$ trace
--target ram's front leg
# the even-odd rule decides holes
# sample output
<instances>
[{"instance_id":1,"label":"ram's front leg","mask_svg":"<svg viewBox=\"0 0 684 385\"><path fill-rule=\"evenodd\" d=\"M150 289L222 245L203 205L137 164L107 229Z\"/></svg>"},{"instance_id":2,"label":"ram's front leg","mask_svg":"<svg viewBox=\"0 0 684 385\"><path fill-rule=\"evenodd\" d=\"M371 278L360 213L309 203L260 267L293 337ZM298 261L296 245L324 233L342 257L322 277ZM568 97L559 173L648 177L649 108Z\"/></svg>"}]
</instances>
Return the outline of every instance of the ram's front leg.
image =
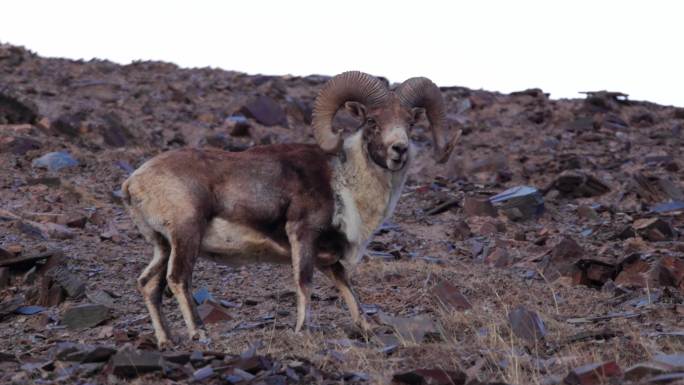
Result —
<instances>
[{"instance_id":1,"label":"ram's front leg","mask_svg":"<svg viewBox=\"0 0 684 385\"><path fill-rule=\"evenodd\" d=\"M358 298L351 286L348 274L343 264L339 261L331 265L320 267L320 270L328 277L332 280L347 305L353 321L358 326L365 332L370 332L371 328L359 303Z\"/></svg>"},{"instance_id":2,"label":"ram's front leg","mask_svg":"<svg viewBox=\"0 0 684 385\"><path fill-rule=\"evenodd\" d=\"M293 268L295 285L297 294L297 318L295 328L296 333L300 332L305 323L309 322L309 304L314 268L314 255L315 249L313 231L306 229L304 225L300 223L287 223L286 230L291 247L291 251Z\"/></svg>"}]
</instances>

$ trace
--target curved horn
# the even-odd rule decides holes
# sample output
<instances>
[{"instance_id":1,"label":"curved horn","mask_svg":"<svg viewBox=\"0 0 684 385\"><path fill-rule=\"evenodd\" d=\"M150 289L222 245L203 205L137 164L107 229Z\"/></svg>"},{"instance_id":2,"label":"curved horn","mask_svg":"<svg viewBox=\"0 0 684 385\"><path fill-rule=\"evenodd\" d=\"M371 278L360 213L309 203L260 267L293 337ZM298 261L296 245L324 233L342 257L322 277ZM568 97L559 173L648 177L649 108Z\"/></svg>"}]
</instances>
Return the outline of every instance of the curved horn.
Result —
<instances>
[{"instance_id":1,"label":"curved horn","mask_svg":"<svg viewBox=\"0 0 684 385\"><path fill-rule=\"evenodd\" d=\"M407 80L397 87L395 91L402 103L411 107L421 107L425 108L431 126L433 141L435 148L434 156L437 163L444 163L448 160L457 140L460 136L460 131L450 140L446 143L446 109L440 89L430 80L424 77L414 77Z\"/></svg>"},{"instance_id":2,"label":"curved horn","mask_svg":"<svg viewBox=\"0 0 684 385\"><path fill-rule=\"evenodd\" d=\"M387 98L389 92L384 84L378 79L368 74L357 71L349 71L337 75L328 81L315 100L312 116L312 122L315 138L320 147L326 152L333 153L339 151L342 142L340 134L332 131L332 121L338 109L347 101L356 101L368 106L380 104Z\"/></svg>"}]
</instances>

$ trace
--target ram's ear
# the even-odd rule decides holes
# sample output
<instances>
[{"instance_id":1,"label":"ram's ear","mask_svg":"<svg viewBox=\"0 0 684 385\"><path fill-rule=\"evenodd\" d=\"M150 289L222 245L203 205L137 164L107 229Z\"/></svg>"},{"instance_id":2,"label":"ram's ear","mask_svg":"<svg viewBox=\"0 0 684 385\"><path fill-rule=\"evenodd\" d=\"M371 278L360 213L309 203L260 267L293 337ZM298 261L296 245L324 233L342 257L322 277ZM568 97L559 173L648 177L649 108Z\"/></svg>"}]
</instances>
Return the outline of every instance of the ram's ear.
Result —
<instances>
[{"instance_id":1,"label":"ram's ear","mask_svg":"<svg viewBox=\"0 0 684 385\"><path fill-rule=\"evenodd\" d=\"M348 111L355 117L362 121L365 121L366 115L366 107L361 103L353 101L347 101L345 104L345 109Z\"/></svg>"},{"instance_id":2,"label":"ram's ear","mask_svg":"<svg viewBox=\"0 0 684 385\"><path fill-rule=\"evenodd\" d=\"M414 107L413 109L412 107L413 120L414 122L418 122L425 114L426 111L425 108L419 107Z\"/></svg>"}]
</instances>

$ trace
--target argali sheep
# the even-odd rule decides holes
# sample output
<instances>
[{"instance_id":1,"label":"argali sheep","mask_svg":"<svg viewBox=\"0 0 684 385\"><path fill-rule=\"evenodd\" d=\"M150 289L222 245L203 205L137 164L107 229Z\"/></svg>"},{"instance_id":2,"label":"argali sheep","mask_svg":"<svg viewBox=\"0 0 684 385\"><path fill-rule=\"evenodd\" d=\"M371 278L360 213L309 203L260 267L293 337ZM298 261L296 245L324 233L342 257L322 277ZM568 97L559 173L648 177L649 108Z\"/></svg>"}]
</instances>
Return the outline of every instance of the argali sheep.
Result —
<instances>
[{"instance_id":1,"label":"argali sheep","mask_svg":"<svg viewBox=\"0 0 684 385\"><path fill-rule=\"evenodd\" d=\"M213 149L184 148L164 152L145 162L123 183L124 203L141 233L154 247L153 258L138 279L138 285L151 318L158 344L161 348L170 346L169 332L161 311L162 294L167 285L177 300L191 339L206 339L191 294L193 266L199 256L221 263L292 263L297 297L296 333L300 331L308 318L308 306L314 269L318 269L331 279L347 304L354 322L365 330L368 326L348 279L348 267L357 263L374 232L393 213L416 151L409 138L410 129L424 112L431 125L435 161L446 163L458 137L446 138L445 106L439 88L429 79L422 77L411 78L392 90L377 78L359 71L348 71L331 78L323 87L315 101L312 117L312 124L317 144L279 144L256 146L242 152L230 152ZM358 130L344 139L332 129L332 119L342 106L362 122Z\"/></svg>"}]
</instances>

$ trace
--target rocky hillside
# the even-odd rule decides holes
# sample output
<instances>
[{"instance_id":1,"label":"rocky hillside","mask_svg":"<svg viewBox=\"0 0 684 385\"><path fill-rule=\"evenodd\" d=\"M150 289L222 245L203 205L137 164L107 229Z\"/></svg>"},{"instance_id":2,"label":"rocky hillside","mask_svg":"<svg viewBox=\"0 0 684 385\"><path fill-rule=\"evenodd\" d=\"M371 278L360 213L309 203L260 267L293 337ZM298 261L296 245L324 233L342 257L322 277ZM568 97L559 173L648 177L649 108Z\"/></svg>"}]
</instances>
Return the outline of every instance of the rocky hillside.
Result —
<instances>
[{"instance_id":1,"label":"rocky hillside","mask_svg":"<svg viewBox=\"0 0 684 385\"><path fill-rule=\"evenodd\" d=\"M682 148L684 109L633 100L620 92L588 91L585 98L554 100L537 88L509 94L442 86L452 132L460 128L464 133L449 163L435 166L426 121L416 126L411 136L421 152L391 223L384 224L352 279L374 325L374 336L365 339L352 329L349 315L331 284L317 273L312 307L314 327L303 336L291 333L295 312L290 269L282 266L225 267L202 261L194 274L195 297L213 340L208 346L186 340L181 318L173 299L165 299L164 310L179 340L176 351L156 351L151 326L134 281L152 254L120 205L120 183L142 162L163 151L184 146L213 147L237 152L262 143L314 142L309 124L313 99L329 76L288 77L253 75L208 68L185 69L169 63L144 61L122 66L103 60L79 61L40 57L21 47L0 44L0 342L0 383L117 383L135 377L137 382L258 384L321 383L473 384L494 382L516 384L682 383L684 368L684 208ZM334 123L350 132L358 123L341 111Z\"/></svg>"}]
</instances>

